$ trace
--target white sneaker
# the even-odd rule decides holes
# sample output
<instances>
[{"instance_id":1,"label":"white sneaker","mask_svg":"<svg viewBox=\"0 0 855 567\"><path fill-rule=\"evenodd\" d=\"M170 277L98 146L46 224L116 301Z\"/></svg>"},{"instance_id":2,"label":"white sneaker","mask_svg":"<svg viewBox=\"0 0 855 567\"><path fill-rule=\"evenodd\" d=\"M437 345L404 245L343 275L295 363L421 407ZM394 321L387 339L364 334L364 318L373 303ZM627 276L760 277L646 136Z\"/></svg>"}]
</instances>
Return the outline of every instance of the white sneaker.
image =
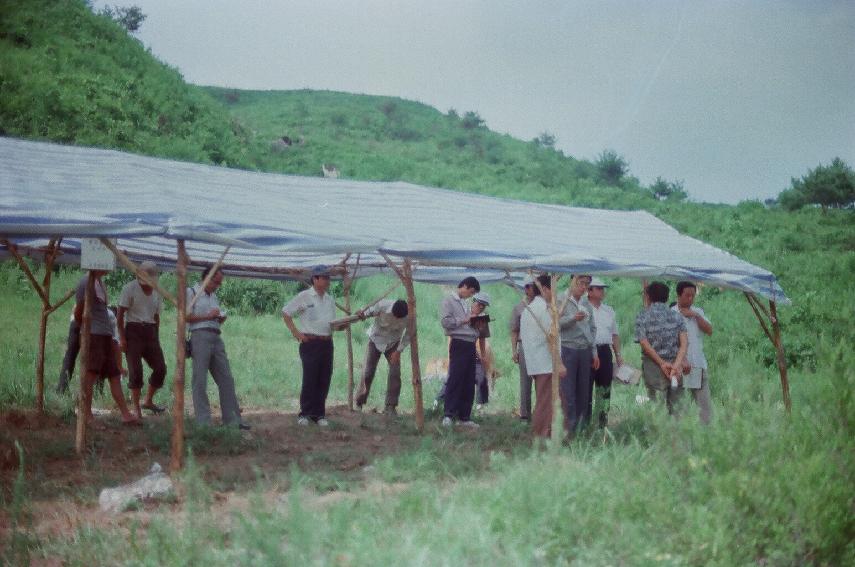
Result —
<instances>
[{"instance_id":1,"label":"white sneaker","mask_svg":"<svg viewBox=\"0 0 855 567\"><path fill-rule=\"evenodd\" d=\"M453 422L452 418L445 416L440 424L444 427L449 427L453 426Z\"/></svg>"},{"instance_id":2,"label":"white sneaker","mask_svg":"<svg viewBox=\"0 0 855 567\"><path fill-rule=\"evenodd\" d=\"M305 417L299 417L296 423L300 426L308 426L309 422L309 419Z\"/></svg>"},{"instance_id":3,"label":"white sneaker","mask_svg":"<svg viewBox=\"0 0 855 567\"><path fill-rule=\"evenodd\" d=\"M470 420L460 422L461 427L466 427L470 428L475 429L479 428L481 426L479 424L471 420Z\"/></svg>"},{"instance_id":4,"label":"white sneaker","mask_svg":"<svg viewBox=\"0 0 855 567\"><path fill-rule=\"evenodd\" d=\"M330 425L329 421L324 418L320 418L317 422L317 425L321 427L327 427Z\"/></svg>"}]
</instances>

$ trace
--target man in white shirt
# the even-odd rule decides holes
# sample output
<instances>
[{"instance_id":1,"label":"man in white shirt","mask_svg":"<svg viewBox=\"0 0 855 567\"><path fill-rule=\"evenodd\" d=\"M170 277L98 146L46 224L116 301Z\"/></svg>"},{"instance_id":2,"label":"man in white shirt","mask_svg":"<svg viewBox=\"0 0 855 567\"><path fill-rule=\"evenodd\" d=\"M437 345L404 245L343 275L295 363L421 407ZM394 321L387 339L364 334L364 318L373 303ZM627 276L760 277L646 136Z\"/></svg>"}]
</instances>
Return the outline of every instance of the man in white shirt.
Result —
<instances>
[{"instance_id":1,"label":"man in white shirt","mask_svg":"<svg viewBox=\"0 0 855 567\"><path fill-rule=\"evenodd\" d=\"M676 285L677 297L677 303L671 308L682 315L686 325L688 338L688 345L686 359L683 368L683 387L691 392L694 401L698 404L700 419L703 424L709 424L711 420L711 397L708 378L708 366L703 350L703 334L711 336L713 331L712 326L701 308L693 305L697 290L696 284L688 281L681 281Z\"/></svg>"},{"instance_id":2,"label":"man in white shirt","mask_svg":"<svg viewBox=\"0 0 855 567\"><path fill-rule=\"evenodd\" d=\"M300 343L299 350L302 366L302 380L298 424L302 426L308 425L310 421L324 427L330 425L325 416L325 403L330 387L333 365L333 347L331 321L335 319L335 300L328 291L330 284L330 275L327 267L319 266L312 270L311 287L301 292L283 307L282 312L284 322L295 339ZM293 320L294 316L299 316L301 329L298 329Z\"/></svg>"},{"instance_id":3,"label":"man in white shirt","mask_svg":"<svg viewBox=\"0 0 855 567\"><path fill-rule=\"evenodd\" d=\"M595 341L600 362L600 367L593 371L592 386L596 386L596 397L599 401L595 404L599 406L598 417L598 426L603 427L607 426L610 403L611 384L614 374L612 351L619 367L623 363L621 347L615 313L612 307L604 303L605 289L609 286L598 278L593 278L588 287L588 301L592 307L596 333ZM594 396L593 391L589 397L590 402L587 411L587 419L590 420L593 414Z\"/></svg>"},{"instance_id":4,"label":"man in white shirt","mask_svg":"<svg viewBox=\"0 0 855 567\"><path fill-rule=\"evenodd\" d=\"M400 355L410 342L407 326L408 305L405 300L384 299L367 309L358 310L356 314L363 320L367 317L376 317L369 330L363 374L356 398L357 407L361 410L368 398L381 354L386 358L388 365L387 387L384 414L395 416L401 388Z\"/></svg>"},{"instance_id":5,"label":"man in white shirt","mask_svg":"<svg viewBox=\"0 0 855 567\"><path fill-rule=\"evenodd\" d=\"M121 350L126 353L129 375L129 385L133 406L138 416L142 418L141 409L146 409L154 413L161 413L165 409L154 404L153 399L155 392L163 386L167 369L159 338L160 314L163 308L163 300L159 293L150 285L145 284L142 279L135 279L124 286L121 292L117 316ZM140 400L144 377L142 363L143 359L152 370L145 400L141 407ZM145 261L139 266L153 281L159 276L157 267L152 261Z\"/></svg>"}]
</instances>

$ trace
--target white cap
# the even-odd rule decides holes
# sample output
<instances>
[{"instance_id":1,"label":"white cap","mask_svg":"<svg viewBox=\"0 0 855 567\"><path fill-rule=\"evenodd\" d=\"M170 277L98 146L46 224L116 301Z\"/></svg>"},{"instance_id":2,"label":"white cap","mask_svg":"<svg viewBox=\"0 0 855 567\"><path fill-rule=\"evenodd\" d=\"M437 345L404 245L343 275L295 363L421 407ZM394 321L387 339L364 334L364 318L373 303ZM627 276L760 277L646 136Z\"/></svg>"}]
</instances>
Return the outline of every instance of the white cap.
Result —
<instances>
[{"instance_id":1,"label":"white cap","mask_svg":"<svg viewBox=\"0 0 855 567\"><path fill-rule=\"evenodd\" d=\"M479 292L474 295L473 300L483 304L486 306L490 306L490 297L488 293L484 292Z\"/></svg>"},{"instance_id":2,"label":"white cap","mask_svg":"<svg viewBox=\"0 0 855 567\"><path fill-rule=\"evenodd\" d=\"M600 279L596 277L593 277L590 284L589 283L589 287L596 287L605 288L610 286L604 282Z\"/></svg>"}]
</instances>

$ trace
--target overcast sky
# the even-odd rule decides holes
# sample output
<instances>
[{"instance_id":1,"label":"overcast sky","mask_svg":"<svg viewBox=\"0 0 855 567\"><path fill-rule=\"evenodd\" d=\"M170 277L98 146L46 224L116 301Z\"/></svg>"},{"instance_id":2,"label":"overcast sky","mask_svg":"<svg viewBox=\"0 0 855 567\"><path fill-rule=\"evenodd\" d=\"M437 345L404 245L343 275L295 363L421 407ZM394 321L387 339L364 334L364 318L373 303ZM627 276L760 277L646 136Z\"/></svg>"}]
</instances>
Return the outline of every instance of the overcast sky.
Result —
<instances>
[{"instance_id":1,"label":"overcast sky","mask_svg":"<svg viewBox=\"0 0 855 567\"><path fill-rule=\"evenodd\" d=\"M110 5L139 5L148 17L136 35L161 60L179 69L191 83L250 89L320 89L393 96L424 102L441 110L477 111L492 129L528 141L545 130L557 136L557 146L567 154L594 160L604 148L612 148L629 161L631 173L648 185L658 174L668 179L682 179L693 200L734 203L744 199L776 196L792 178L838 155L855 167L855 4L852 0L795 2L533 1L329 1L121 0Z\"/></svg>"}]
</instances>

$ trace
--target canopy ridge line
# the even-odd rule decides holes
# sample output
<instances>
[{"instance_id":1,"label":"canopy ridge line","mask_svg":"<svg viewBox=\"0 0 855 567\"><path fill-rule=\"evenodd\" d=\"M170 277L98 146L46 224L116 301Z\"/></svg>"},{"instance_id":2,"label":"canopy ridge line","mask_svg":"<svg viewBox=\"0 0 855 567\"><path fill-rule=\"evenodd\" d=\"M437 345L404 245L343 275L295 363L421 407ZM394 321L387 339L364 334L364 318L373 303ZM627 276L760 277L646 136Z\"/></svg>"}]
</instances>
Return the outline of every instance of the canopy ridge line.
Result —
<instances>
[{"instance_id":1,"label":"canopy ridge line","mask_svg":"<svg viewBox=\"0 0 855 567\"><path fill-rule=\"evenodd\" d=\"M104 246L108 248L119 261L124 266L147 285L152 287L173 305L177 305L177 301L174 296L159 285L158 281L153 279L145 272L138 267L134 262L129 259L125 253L118 249L112 241L105 237L98 238Z\"/></svg>"},{"instance_id":2,"label":"canopy ridge line","mask_svg":"<svg viewBox=\"0 0 855 567\"><path fill-rule=\"evenodd\" d=\"M200 290L204 290L208 285L222 265L225 257L232 247L229 244L224 250L217 261L212 265L207 275L203 280L200 286ZM194 294L189 305L187 306L187 310L192 312L196 302L200 294ZM184 254L185 258L187 255L183 244L184 240L181 240L182 244L179 254Z\"/></svg>"}]
</instances>

